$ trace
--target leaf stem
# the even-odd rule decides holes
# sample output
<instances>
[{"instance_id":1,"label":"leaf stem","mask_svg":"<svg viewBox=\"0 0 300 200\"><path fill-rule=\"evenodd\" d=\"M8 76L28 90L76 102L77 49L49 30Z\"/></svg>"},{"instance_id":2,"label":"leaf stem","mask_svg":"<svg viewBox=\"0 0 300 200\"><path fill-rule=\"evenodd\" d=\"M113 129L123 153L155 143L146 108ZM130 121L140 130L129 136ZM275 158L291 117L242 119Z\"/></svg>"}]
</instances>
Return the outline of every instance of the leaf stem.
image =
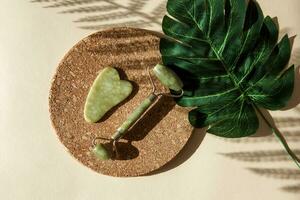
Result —
<instances>
[{"instance_id":1,"label":"leaf stem","mask_svg":"<svg viewBox=\"0 0 300 200\"><path fill-rule=\"evenodd\" d=\"M280 131L277 127L273 126L271 122L270 122L259 108L255 105L254 106L258 112L262 117L274 134L279 141L283 146L284 147L286 152L288 153L291 158L295 163L300 170L300 160L290 148L288 144L287 143L286 139L285 139Z\"/></svg>"}]
</instances>

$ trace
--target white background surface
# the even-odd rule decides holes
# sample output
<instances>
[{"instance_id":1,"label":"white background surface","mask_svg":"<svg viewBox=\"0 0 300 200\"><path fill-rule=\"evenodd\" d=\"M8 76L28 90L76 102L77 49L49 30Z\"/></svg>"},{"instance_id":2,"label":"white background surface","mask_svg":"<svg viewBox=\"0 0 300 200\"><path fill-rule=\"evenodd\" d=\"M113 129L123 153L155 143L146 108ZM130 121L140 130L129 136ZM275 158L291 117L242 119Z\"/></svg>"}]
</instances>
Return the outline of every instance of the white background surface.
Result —
<instances>
[{"instance_id":1,"label":"white background surface","mask_svg":"<svg viewBox=\"0 0 300 200\"><path fill-rule=\"evenodd\" d=\"M232 200L264 200L268 199L277 200L300 200L300 194L282 192L279 188L288 185L299 184L300 181L294 180L279 179L257 175L246 169L250 167L282 167L295 169L293 162L276 162L256 163L242 162L223 157L217 153L254 150L282 149L278 142L266 143L232 143L207 134L197 151L188 161L176 168L167 172L153 176L133 178L113 178L97 174L79 163L68 154L58 140L50 123L48 111L48 94L50 86L50 81L57 65L65 53L82 38L93 32L77 28L72 15L59 15L55 9L43 9L41 4L33 4L28 1L12 0L1 0L0 13L0 113L0 199L10 200L19 199L33 200L38 199L62 199L83 200L87 199L118 200L164 199L215 200L219 199ZM300 0L259 0L265 13L278 17L282 28L292 34L300 34ZM295 116L297 112L291 111L271 113L275 116ZM295 41L295 48L300 47L299 36ZM291 142L291 146L300 148L300 143Z\"/></svg>"}]
</instances>

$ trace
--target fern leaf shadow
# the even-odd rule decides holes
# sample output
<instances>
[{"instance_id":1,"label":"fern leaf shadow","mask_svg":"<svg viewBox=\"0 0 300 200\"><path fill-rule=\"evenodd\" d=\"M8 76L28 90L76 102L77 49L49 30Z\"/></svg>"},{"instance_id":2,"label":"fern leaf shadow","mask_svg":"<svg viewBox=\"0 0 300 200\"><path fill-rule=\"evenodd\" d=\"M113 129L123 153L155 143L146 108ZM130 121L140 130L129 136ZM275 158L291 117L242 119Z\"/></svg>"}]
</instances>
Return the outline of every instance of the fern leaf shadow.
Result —
<instances>
[{"instance_id":1,"label":"fern leaf shadow","mask_svg":"<svg viewBox=\"0 0 300 200\"><path fill-rule=\"evenodd\" d=\"M289 185L281 188L281 190L286 192L293 193L300 193L300 184L295 184L297 185Z\"/></svg>"},{"instance_id":2,"label":"fern leaf shadow","mask_svg":"<svg viewBox=\"0 0 300 200\"><path fill-rule=\"evenodd\" d=\"M158 29L161 25L161 20L163 16L166 12L166 0L158 0L157 5L151 10L147 12L142 11L146 8L150 9L149 8L148 4L153 3L152 1L148 0L130 0L126 1L118 0L70 0L66 1L48 0L32 0L31 3L39 3L44 5L43 8L54 9L60 9L58 13L61 14L72 14L78 18L73 21L78 24L82 24L78 28L89 30L100 30L112 27L120 27L127 26L125 27L150 28Z\"/></svg>"},{"instance_id":3,"label":"fern leaf shadow","mask_svg":"<svg viewBox=\"0 0 300 200\"><path fill-rule=\"evenodd\" d=\"M278 179L293 180L299 180L300 178L300 170L298 169L280 168L248 168L248 169L256 174L261 175L266 177L270 177Z\"/></svg>"},{"instance_id":4,"label":"fern leaf shadow","mask_svg":"<svg viewBox=\"0 0 300 200\"><path fill-rule=\"evenodd\" d=\"M290 158L285 151L281 150L268 150L266 151L261 150L257 151L245 151L239 152L221 153L221 155L223 155L229 158L241 161L252 162L267 162L290 161ZM299 156L300 156L300 149L295 149L294 152L296 154Z\"/></svg>"},{"instance_id":5,"label":"fern leaf shadow","mask_svg":"<svg viewBox=\"0 0 300 200\"><path fill-rule=\"evenodd\" d=\"M90 6L74 8L65 10L58 12L61 14L70 14L87 13L87 14L89 13L109 11L113 11L118 9L118 7L117 6L109 5L107 6Z\"/></svg>"}]
</instances>

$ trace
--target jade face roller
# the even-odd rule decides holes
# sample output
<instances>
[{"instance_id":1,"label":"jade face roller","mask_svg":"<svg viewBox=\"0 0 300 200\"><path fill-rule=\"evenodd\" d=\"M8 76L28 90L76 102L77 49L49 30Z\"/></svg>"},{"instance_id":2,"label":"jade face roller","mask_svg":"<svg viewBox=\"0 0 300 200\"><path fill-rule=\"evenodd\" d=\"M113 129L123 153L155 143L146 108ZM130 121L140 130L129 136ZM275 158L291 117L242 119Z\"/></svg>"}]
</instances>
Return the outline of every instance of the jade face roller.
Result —
<instances>
[{"instance_id":1,"label":"jade face roller","mask_svg":"<svg viewBox=\"0 0 300 200\"><path fill-rule=\"evenodd\" d=\"M153 69L154 74L163 85L168 88L175 92L174 94L166 93L156 93L156 88L151 76L149 69L147 69L148 74L152 87L152 91L150 95L143 101L141 103L128 117L116 131L111 137L110 139L103 138L99 137L94 138L93 142L93 152L96 157L101 160L105 160L113 158L118 158L117 142L124 136L129 129L133 126L155 101L158 97L163 95L173 97L181 97L183 94L183 89L182 91L183 84L179 77L170 69L158 63ZM110 141L109 143L112 147L113 153L112 151L112 155L103 144L99 143L97 145L97 140L105 140Z\"/></svg>"}]
</instances>

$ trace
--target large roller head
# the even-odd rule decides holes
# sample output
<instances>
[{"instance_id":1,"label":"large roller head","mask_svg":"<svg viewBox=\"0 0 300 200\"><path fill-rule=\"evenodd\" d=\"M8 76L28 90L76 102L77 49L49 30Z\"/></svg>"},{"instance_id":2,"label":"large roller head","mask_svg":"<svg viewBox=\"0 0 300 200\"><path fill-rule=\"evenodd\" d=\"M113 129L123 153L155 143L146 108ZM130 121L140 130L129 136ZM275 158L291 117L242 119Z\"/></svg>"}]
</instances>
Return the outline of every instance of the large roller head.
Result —
<instances>
[{"instance_id":1,"label":"large roller head","mask_svg":"<svg viewBox=\"0 0 300 200\"><path fill-rule=\"evenodd\" d=\"M156 76L165 87L167 87L172 90L178 92L182 91L183 85L182 81L181 80L174 71L163 65L159 64L158 64L154 67L153 71Z\"/></svg>"}]
</instances>

